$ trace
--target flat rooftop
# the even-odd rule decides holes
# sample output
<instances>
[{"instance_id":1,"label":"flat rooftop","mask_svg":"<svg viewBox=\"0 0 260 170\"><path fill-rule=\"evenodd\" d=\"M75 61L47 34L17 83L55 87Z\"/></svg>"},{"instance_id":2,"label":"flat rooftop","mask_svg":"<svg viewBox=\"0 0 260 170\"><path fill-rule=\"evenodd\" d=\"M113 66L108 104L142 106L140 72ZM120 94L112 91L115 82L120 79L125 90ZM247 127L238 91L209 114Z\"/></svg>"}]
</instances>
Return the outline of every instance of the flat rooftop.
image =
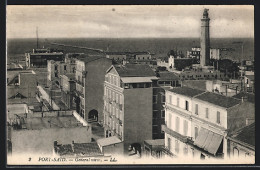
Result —
<instances>
[{"instance_id":1,"label":"flat rooftop","mask_svg":"<svg viewBox=\"0 0 260 170\"><path fill-rule=\"evenodd\" d=\"M53 128L68 128L79 127L83 127L82 123L81 123L72 115L67 115L69 116L51 117L41 117L25 118L23 124L24 128L30 130L48 129Z\"/></svg>"},{"instance_id":2,"label":"flat rooftop","mask_svg":"<svg viewBox=\"0 0 260 170\"><path fill-rule=\"evenodd\" d=\"M176 93L177 94L178 94L190 97L193 97L200 94L204 93L204 91L196 89L183 86L183 87L166 88L163 89Z\"/></svg>"}]
</instances>

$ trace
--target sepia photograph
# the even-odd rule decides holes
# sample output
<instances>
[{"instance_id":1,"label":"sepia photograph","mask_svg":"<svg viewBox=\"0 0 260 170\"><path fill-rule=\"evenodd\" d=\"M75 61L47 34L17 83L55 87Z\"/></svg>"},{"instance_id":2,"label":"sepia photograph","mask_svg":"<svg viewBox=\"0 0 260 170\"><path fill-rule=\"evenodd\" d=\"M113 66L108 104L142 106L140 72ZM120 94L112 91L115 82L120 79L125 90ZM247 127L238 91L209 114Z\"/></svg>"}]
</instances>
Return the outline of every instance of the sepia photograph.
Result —
<instances>
[{"instance_id":1,"label":"sepia photograph","mask_svg":"<svg viewBox=\"0 0 260 170\"><path fill-rule=\"evenodd\" d=\"M254 49L254 5L6 5L6 149L7 165L145 165L158 164L162 165L209 164L255 164L255 100Z\"/></svg>"}]
</instances>

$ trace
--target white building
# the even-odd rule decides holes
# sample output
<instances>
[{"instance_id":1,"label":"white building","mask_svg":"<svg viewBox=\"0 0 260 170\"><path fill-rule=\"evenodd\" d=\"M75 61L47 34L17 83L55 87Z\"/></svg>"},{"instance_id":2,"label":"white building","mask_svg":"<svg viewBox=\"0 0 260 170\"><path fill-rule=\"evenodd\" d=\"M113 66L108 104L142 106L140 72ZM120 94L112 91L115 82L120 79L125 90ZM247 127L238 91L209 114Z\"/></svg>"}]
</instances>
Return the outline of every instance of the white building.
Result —
<instances>
[{"instance_id":1,"label":"white building","mask_svg":"<svg viewBox=\"0 0 260 170\"><path fill-rule=\"evenodd\" d=\"M174 88L166 88L166 103L165 108L166 118L165 116L166 125L162 126L165 133L165 146L174 154L180 156L190 156L203 159L213 157L220 157L222 158L227 156L229 152L228 146L226 138L227 134L239 127L242 127L246 125L246 118L254 118L254 108L252 103L247 102L243 102L234 98L221 95L215 93L207 92L186 87L178 87Z\"/></svg>"}]
</instances>

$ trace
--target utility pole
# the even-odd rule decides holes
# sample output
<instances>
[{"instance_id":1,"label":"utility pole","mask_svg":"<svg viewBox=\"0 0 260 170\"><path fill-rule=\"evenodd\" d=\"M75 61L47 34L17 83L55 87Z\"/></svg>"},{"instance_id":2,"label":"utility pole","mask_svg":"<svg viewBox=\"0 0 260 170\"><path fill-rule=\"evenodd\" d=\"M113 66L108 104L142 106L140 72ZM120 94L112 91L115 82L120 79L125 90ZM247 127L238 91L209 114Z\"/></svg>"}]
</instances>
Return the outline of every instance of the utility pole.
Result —
<instances>
[{"instance_id":1,"label":"utility pole","mask_svg":"<svg viewBox=\"0 0 260 170\"><path fill-rule=\"evenodd\" d=\"M37 44L37 50L39 48L38 45L39 47L38 40L38 27L36 27L36 32Z\"/></svg>"}]
</instances>

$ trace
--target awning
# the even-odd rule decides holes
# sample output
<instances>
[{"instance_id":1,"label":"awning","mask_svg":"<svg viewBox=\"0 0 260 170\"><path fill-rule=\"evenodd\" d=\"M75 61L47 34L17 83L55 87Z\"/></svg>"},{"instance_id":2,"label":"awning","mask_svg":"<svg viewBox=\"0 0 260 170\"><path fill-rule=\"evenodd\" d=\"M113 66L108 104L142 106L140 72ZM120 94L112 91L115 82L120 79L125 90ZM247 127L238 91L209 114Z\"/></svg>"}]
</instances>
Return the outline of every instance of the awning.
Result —
<instances>
[{"instance_id":1,"label":"awning","mask_svg":"<svg viewBox=\"0 0 260 170\"><path fill-rule=\"evenodd\" d=\"M101 147L106 146L113 145L111 144L116 144L121 142L122 141L115 136L113 136L111 137L98 139L97 142Z\"/></svg>"},{"instance_id":2,"label":"awning","mask_svg":"<svg viewBox=\"0 0 260 170\"><path fill-rule=\"evenodd\" d=\"M198 136L197 137L194 143L196 145L202 148L203 148L203 146L207 138L209 131L203 128L201 128L201 129Z\"/></svg>"},{"instance_id":3,"label":"awning","mask_svg":"<svg viewBox=\"0 0 260 170\"><path fill-rule=\"evenodd\" d=\"M201 129L198 136L194 142L194 146L195 145L214 155L215 155L223 139L223 137L222 136L215 133L204 128L201 128Z\"/></svg>"},{"instance_id":4,"label":"awning","mask_svg":"<svg viewBox=\"0 0 260 170\"><path fill-rule=\"evenodd\" d=\"M152 82L152 80L155 80L159 78L155 77L121 77L122 82L125 83L139 83L148 82Z\"/></svg>"}]
</instances>

